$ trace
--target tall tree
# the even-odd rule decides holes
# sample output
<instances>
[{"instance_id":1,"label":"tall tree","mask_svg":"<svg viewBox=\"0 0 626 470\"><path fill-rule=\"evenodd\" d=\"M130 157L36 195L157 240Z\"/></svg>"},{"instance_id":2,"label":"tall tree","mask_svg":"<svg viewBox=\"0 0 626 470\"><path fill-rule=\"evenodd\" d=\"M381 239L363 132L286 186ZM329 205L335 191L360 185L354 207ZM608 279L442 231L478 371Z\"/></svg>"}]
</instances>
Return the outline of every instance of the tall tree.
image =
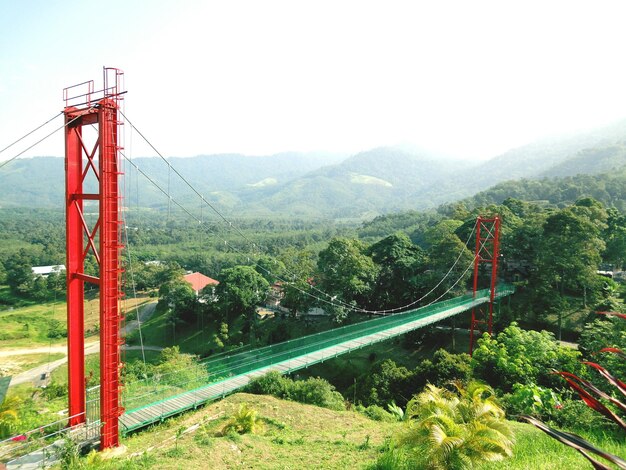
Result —
<instances>
[{"instance_id":1,"label":"tall tree","mask_svg":"<svg viewBox=\"0 0 626 470\"><path fill-rule=\"evenodd\" d=\"M223 270L220 274L220 282L215 291L218 304L229 323L240 315L245 319L245 329L249 330L253 342L256 334L256 307L260 304L265 301L269 291L269 282L251 266L236 266L235 267Z\"/></svg>"},{"instance_id":2,"label":"tall tree","mask_svg":"<svg viewBox=\"0 0 626 470\"><path fill-rule=\"evenodd\" d=\"M366 249L364 244L357 239L333 238L326 248L320 252L318 263L319 284L321 289L327 293L336 296L345 302L353 302L359 305L365 305L372 291L378 272L377 267L371 258L365 254Z\"/></svg>"},{"instance_id":3,"label":"tall tree","mask_svg":"<svg viewBox=\"0 0 626 470\"><path fill-rule=\"evenodd\" d=\"M26 296L32 295L35 278L32 269L32 262L25 250L22 249L18 254L6 261L6 280L12 292L19 295Z\"/></svg>"},{"instance_id":4,"label":"tall tree","mask_svg":"<svg viewBox=\"0 0 626 470\"><path fill-rule=\"evenodd\" d=\"M314 282L313 275L315 268L315 264L312 253L306 250L299 250L295 248L289 248L281 253L280 259L284 267L284 279L289 282L283 285L284 291L284 296L281 302L282 306L289 309L293 314L309 310L315 303L314 293L311 288L311 283Z\"/></svg>"},{"instance_id":5,"label":"tall tree","mask_svg":"<svg viewBox=\"0 0 626 470\"><path fill-rule=\"evenodd\" d=\"M198 312L198 304L196 296L190 283L186 281L182 277L169 281L162 285L159 292L160 298L159 302L166 306L172 320L183 321L190 323Z\"/></svg>"},{"instance_id":6,"label":"tall tree","mask_svg":"<svg viewBox=\"0 0 626 470\"><path fill-rule=\"evenodd\" d=\"M605 245L600 236L606 217L606 213L600 204L590 199L584 199L581 204L568 207L554 213L547 218L543 227L543 238L537 262L537 276L539 283L547 284L556 288L562 300L566 290L572 291L583 294L585 305L587 290L595 284L596 273ZM561 328L562 306L557 303L558 325L558 337L561 338Z\"/></svg>"},{"instance_id":7,"label":"tall tree","mask_svg":"<svg viewBox=\"0 0 626 470\"><path fill-rule=\"evenodd\" d=\"M615 209L612 208L607 210L608 216L607 223L607 227L604 232L603 237L606 243L606 250L604 254L604 259L608 262L613 264L619 268L626 266L626 216L622 215Z\"/></svg>"},{"instance_id":8,"label":"tall tree","mask_svg":"<svg viewBox=\"0 0 626 470\"><path fill-rule=\"evenodd\" d=\"M389 236L370 246L367 252L379 268L378 274L372 296L372 304L377 308L392 308L402 306L416 299L420 292L420 276L424 268L425 254L423 250L412 243L406 234L400 232Z\"/></svg>"}]
</instances>

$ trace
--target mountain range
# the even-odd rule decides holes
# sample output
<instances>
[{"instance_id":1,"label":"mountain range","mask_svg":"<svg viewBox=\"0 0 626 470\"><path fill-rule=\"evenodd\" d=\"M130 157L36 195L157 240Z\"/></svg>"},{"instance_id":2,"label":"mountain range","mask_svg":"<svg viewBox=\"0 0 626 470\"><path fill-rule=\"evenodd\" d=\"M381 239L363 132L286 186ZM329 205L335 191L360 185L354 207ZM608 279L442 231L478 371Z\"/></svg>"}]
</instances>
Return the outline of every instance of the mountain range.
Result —
<instances>
[{"instance_id":1,"label":"mountain range","mask_svg":"<svg viewBox=\"0 0 626 470\"><path fill-rule=\"evenodd\" d=\"M604 173L626 166L626 120L600 129L568 135L543 139L512 150L488 160L476 163L444 157L426 150L395 147L381 147L349 156L324 153L284 153L268 156L251 157L234 154L211 155L188 158L137 158L125 163L124 205L128 207L148 207L158 210L175 207L163 193L170 193L173 199L185 206L199 210L202 201L180 176L219 210L228 216L287 216L368 219L382 213L411 209L426 209L467 197L507 180L530 179ZM0 170L0 207L63 207L63 158L37 157L15 161ZM143 174L162 188L157 189Z\"/></svg>"}]
</instances>

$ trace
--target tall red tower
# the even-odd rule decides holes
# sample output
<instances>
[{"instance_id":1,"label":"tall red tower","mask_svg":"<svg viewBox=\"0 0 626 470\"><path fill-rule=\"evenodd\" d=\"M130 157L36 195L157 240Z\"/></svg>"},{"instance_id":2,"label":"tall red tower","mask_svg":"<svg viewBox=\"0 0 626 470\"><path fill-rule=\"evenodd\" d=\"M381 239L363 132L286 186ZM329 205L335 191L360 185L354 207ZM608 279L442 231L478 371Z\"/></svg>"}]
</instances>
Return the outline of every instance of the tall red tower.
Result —
<instances>
[{"instance_id":1,"label":"tall red tower","mask_svg":"<svg viewBox=\"0 0 626 470\"><path fill-rule=\"evenodd\" d=\"M469 352L471 356L474 348L475 335L475 331L487 331L491 336L492 330L494 301L497 281L497 273L499 253L499 240L501 219L497 216L490 218L478 216L476 224L476 241L473 280L473 293L475 297L478 289L479 269L481 264L490 264L490 298L485 311L484 306L474 307L472 311L470 327L470 347Z\"/></svg>"},{"instance_id":2,"label":"tall red tower","mask_svg":"<svg viewBox=\"0 0 626 470\"><path fill-rule=\"evenodd\" d=\"M119 308L121 273L119 262L121 221L119 216L120 202L118 179L121 174L118 137L120 125L118 112L123 93L122 87L123 71L104 67L104 90L94 91L93 80L64 89L66 195L66 244L68 343L68 387L70 427L86 422L86 415L84 349L84 283L88 282L99 286L100 302L100 393L101 449L119 445L118 419L123 411L119 404L120 332L121 317ZM85 274L85 261L90 253L96 259L97 276ZM93 225L88 222L95 212L97 216Z\"/></svg>"}]
</instances>

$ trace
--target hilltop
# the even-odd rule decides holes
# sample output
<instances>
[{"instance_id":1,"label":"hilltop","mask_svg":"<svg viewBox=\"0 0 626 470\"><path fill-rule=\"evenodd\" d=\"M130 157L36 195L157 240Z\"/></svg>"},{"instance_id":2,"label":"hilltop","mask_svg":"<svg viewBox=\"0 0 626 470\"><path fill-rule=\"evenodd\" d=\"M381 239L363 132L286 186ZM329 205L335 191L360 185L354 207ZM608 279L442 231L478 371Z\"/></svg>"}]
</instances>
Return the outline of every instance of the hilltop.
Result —
<instances>
[{"instance_id":1,"label":"hilltop","mask_svg":"<svg viewBox=\"0 0 626 470\"><path fill-rule=\"evenodd\" d=\"M387 445L389 438L403 428L403 423L375 421L353 411L336 411L279 399L269 396L238 393L193 412L174 418L143 432L130 436L122 441L127 449L125 454L113 460L101 461L95 456L87 456L88 468L103 469L131 468L180 469L183 461L186 469L225 469L242 468L267 469L376 469L375 462ZM511 423L515 432L517 441L513 457L498 463L490 463L480 467L486 469L525 469L584 468L587 462L576 452L551 439L532 426L520 423ZM218 432L243 402L257 410L264 423L264 432L257 434L219 436ZM612 451L623 453L622 445L610 443Z\"/></svg>"}]
</instances>

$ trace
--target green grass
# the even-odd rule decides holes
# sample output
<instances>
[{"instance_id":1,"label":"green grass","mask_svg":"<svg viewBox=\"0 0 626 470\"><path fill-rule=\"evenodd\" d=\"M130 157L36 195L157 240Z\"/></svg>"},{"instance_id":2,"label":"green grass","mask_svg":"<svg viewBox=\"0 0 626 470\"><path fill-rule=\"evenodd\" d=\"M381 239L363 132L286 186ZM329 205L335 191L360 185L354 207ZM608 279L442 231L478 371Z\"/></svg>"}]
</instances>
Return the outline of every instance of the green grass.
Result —
<instances>
[{"instance_id":1,"label":"green grass","mask_svg":"<svg viewBox=\"0 0 626 470\"><path fill-rule=\"evenodd\" d=\"M123 443L128 449L126 455L114 460L93 464L88 468L135 468L133 464L143 468L166 469L195 468L227 469L238 468L271 469L286 468L345 469L362 468L375 460L387 436L397 427L397 423L384 423L373 421L359 414L349 411L336 412L327 409L280 400L273 397L244 394L237 394L209 405L199 411L186 414L124 439ZM256 410L264 425L264 431L259 434L230 434L223 437L220 432L226 422L238 409L241 403L247 403ZM204 422L200 428L176 439L177 431ZM142 456L144 451L154 445L155 449Z\"/></svg>"},{"instance_id":2,"label":"green grass","mask_svg":"<svg viewBox=\"0 0 626 470\"><path fill-rule=\"evenodd\" d=\"M85 356L85 375L88 377L90 386L99 384L100 362L99 354L92 354ZM52 372L51 377L53 383L63 384L67 384L68 378L68 364L63 364ZM122 356L125 363L136 360L142 360L141 351L139 350L133 350L131 351L124 351ZM155 363L159 357L160 351L151 351L145 350L146 362Z\"/></svg>"},{"instance_id":3,"label":"green grass","mask_svg":"<svg viewBox=\"0 0 626 470\"><path fill-rule=\"evenodd\" d=\"M501 462L486 464L479 468L484 469L514 469L525 470L529 469L538 470L571 469L586 469L591 467L587 460L578 452L556 441L531 425L523 423L511 423L515 432L516 440L513 457ZM583 433L576 433L608 452L626 459L626 443L623 438L619 441L613 436L606 436L599 432L595 434Z\"/></svg>"},{"instance_id":4,"label":"green grass","mask_svg":"<svg viewBox=\"0 0 626 470\"><path fill-rule=\"evenodd\" d=\"M132 350L128 351L122 351L122 361L127 363L133 361L143 361L142 352L139 350ZM160 355L160 351L148 350L144 351L146 362L149 363L156 363Z\"/></svg>"},{"instance_id":5,"label":"green grass","mask_svg":"<svg viewBox=\"0 0 626 470\"><path fill-rule=\"evenodd\" d=\"M48 333L50 329L52 320L59 322L61 329L66 329L67 313L66 314L67 305L65 301L38 303L26 301L18 303L19 307L7 307L0 309L0 323L2 327L0 334L0 349L31 347L43 347L51 344L57 345L66 344L66 337L49 338ZM99 301L96 293L87 291L85 299L85 328L87 335L97 339L95 324L99 323ZM129 299L122 303L122 309L133 310L135 304L143 305L153 299L146 297L138 297L137 300ZM0 296L11 295L7 286L0 286Z\"/></svg>"},{"instance_id":6,"label":"green grass","mask_svg":"<svg viewBox=\"0 0 626 470\"><path fill-rule=\"evenodd\" d=\"M51 320L56 320L64 323L66 315L65 310L65 302L51 302L44 304L35 304L18 308L11 308L0 311L0 322L2 325L2 332L0 332L0 349L39 346L45 346L50 344L50 338L47 337ZM52 339L52 344L58 344L66 342L64 338Z\"/></svg>"},{"instance_id":7,"label":"green grass","mask_svg":"<svg viewBox=\"0 0 626 470\"><path fill-rule=\"evenodd\" d=\"M100 469L144 468L165 469L194 468L228 469L235 468L274 469L370 469L381 454L388 439L403 428L403 423L374 421L352 411L335 411L278 399L273 397L240 393L208 405L200 410L184 414L148 429L124 438L122 442L127 448L127 452L118 458L103 461L91 455L89 468ZM586 460L575 451L560 444L529 424L512 422L517 441L512 457L501 462L483 464L479 469L544 470L590 468ZM221 430L226 422L238 409L241 403L246 403L257 411L264 424L264 431L258 434L234 434L222 435ZM592 438L599 447L621 456L626 457L626 443L598 434ZM182 430L190 429L194 425L201 425L192 431L182 434Z\"/></svg>"},{"instance_id":8,"label":"green grass","mask_svg":"<svg viewBox=\"0 0 626 470\"><path fill-rule=\"evenodd\" d=\"M95 385L99 379L99 356L96 354L85 356L85 377L92 377L89 381L89 385ZM51 379L53 383L62 384L67 384L68 380L68 366L66 362L51 373Z\"/></svg>"}]
</instances>

